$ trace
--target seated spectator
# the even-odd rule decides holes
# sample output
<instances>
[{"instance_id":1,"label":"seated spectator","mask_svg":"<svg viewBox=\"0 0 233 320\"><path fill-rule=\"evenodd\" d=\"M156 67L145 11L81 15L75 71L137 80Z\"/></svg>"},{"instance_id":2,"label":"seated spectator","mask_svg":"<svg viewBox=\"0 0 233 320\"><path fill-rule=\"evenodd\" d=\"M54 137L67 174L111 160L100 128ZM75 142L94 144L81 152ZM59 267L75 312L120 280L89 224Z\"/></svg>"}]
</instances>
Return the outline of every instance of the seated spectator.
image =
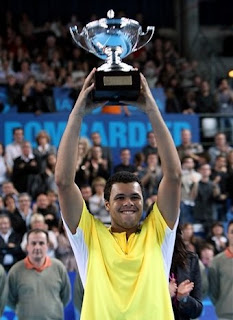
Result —
<instances>
[{"instance_id":1,"label":"seated spectator","mask_svg":"<svg viewBox=\"0 0 233 320\"><path fill-rule=\"evenodd\" d=\"M36 198L36 200L33 206L33 212L36 213L40 213L44 216L45 220L49 227L49 229L51 229L58 226L58 218L57 218L59 214L57 211L57 207L56 207L52 204L49 203L49 200L47 194L43 193L40 193Z\"/></svg>"},{"instance_id":2,"label":"seated spectator","mask_svg":"<svg viewBox=\"0 0 233 320\"><path fill-rule=\"evenodd\" d=\"M57 250L58 246L57 238L55 233L51 230L48 230L48 226L46 222L45 223L45 219L42 214L36 213L34 213L31 218L30 225L30 229L40 229L48 231L48 235L49 239L48 244L48 256L53 257L55 257L55 251ZM21 249L25 252L26 252L27 242L27 233L25 233L21 243Z\"/></svg>"},{"instance_id":3,"label":"seated spectator","mask_svg":"<svg viewBox=\"0 0 233 320\"><path fill-rule=\"evenodd\" d=\"M1 214L0 217L0 264L2 264L6 272L8 272L11 267L18 261L24 258L24 254L20 247L21 237L18 233L14 232L12 227L11 225L11 221L8 215L6 214Z\"/></svg>"},{"instance_id":4,"label":"seated spectator","mask_svg":"<svg viewBox=\"0 0 233 320\"><path fill-rule=\"evenodd\" d=\"M24 131L22 127L17 127L13 128L13 141L5 146L5 157L7 165L10 170L10 172L12 172L14 161L16 158L22 155L22 143L24 139Z\"/></svg>"}]
</instances>

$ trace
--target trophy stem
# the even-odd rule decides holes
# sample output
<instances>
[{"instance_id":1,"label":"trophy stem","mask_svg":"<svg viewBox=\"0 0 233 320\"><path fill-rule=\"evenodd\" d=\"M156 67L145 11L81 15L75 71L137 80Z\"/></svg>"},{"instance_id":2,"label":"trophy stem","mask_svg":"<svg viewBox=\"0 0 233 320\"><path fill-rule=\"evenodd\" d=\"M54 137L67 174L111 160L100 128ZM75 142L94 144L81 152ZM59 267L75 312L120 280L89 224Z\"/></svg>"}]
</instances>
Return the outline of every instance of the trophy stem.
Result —
<instances>
[{"instance_id":1,"label":"trophy stem","mask_svg":"<svg viewBox=\"0 0 233 320\"><path fill-rule=\"evenodd\" d=\"M115 70L124 71L128 71L133 70L133 67L127 64L122 62L120 55L122 52L122 48L118 46L119 47L106 47L104 50L104 52L107 56L106 61L106 63L99 67L97 70L102 71L110 71Z\"/></svg>"}]
</instances>

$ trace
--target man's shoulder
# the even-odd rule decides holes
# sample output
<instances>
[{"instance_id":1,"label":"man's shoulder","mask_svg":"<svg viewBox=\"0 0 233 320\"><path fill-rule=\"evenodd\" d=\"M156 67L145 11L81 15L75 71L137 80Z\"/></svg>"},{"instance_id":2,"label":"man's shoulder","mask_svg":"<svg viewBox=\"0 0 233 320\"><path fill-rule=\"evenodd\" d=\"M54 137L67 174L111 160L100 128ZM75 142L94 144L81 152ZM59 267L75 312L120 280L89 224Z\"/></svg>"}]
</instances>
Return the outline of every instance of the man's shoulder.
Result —
<instances>
[{"instance_id":1,"label":"man's shoulder","mask_svg":"<svg viewBox=\"0 0 233 320\"><path fill-rule=\"evenodd\" d=\"M24 261L24 260L24 259L17 262L11 267L9 271L9 275L12 274L20 274L18 273L21 268L26 269Z\"/></svg>"},{"instance_id":2,"label":"man's shoulder","mask_svg":"<svg viewBox=\"0 0 233 320\"><path fill-rule=\"evenodd\" d=\"M64 265L59 259L55 258L50 258L51 260L52 266L59 268L66 271L66 269Z\"/></svg>"}]
</instances>

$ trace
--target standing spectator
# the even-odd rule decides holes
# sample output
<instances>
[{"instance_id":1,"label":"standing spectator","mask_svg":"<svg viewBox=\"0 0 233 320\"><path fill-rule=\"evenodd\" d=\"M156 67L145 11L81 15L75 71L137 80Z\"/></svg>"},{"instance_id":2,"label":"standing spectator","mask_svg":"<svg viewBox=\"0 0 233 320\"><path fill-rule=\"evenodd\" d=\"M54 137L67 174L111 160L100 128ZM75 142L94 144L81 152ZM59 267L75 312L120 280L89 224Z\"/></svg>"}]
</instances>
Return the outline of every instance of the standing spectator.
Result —
<instances>
[{"instance_id":1,"label":"standing spectator","mask_svg":"<svg viewBox=\"0 0 233 320\"><path fill-rule=\"evenodd\" d=\"M48 320L46 319L63 320L64 309L70 298L70 284L66 269L62 263L58 260L47 256L48 244L48 233L44 230L38 229L29 230L27 237L27 257L23 260L17 263L10 271L8 277L9 294L8 295L8 306L14 309L17 315L19 320L33 319Z\"/></svg>"},{"instance_id":2,"label":"standing spectator","mask_svg":"<svg viewBox=\"0 0 233 320\"><path fill-rule=\"evenodd\" d=\"M114 166L114 173L122 171L128 171L126 172L136 173L136 167L132 164L131 163L131 153L130 149L126 148L122 149L121 148L120 155L121 163L118 164Z\"/></svg>"},{"instance_id":3,"label":"standing spectator","mask_svg":"<svg viewBox=\"0 0 233 320\"><path fill-rule=\"evenodd\" d=\"M195 223L201 223L208 234L210 227L214 220L214 210L213 208L215 199L219 196L220 192L218 185L215 182L210 180L211 168L209 164L205 164L200 167L199 171L201 175L201 179L198 183L196 195L195 199L194 214L194 219Z\"/></svg>"},{"instance_id":4,"label":"standing spectator","mask_svg":"<svg viewBox=\"0 0 233 320\"><path fill-rule=\"evenodd\" d=\"M214 257L212 263L209 268L209 295L215 307L216 313L219 320L229 320L233 319L233 305L232 301L233 293L233 268L232 270L233 262L233 220L231 220L228 225L227 232L227 236L229 244L225 250Z\"/></svg>"},{"instance_id":5,"label":"standing spectator","mask_svg":"<svg viewBox=\"0 0 233 320\"><path fill-rule=\"evenodd\" d=\"M201 88L200 92L197 96L197 105L195 111L197 113L216 113L218 107L216 97L211 93L210 89L210 85L208 81L204 80L201 84Z\"/></svg>"},{"instance_id":6,"label":"standing spectator","mask_svg":"<svg viewBox=\"0 0 233 320\"><path fill-rule=\"evenodd\" d=\"M227 157L227 155L232 148L228 143L226 137L225 133L221 132L219 132L215 135L214 140L214 145L209 148L208 151L210 158L210 162L211 166L213 166L215 162L216 157L219 155L221 155Z\"/></svg>"},{"instance_id":7,"label":"standing spectator","mask_svg":"<svg viewBox=\"0 0 233 320\"><path fill-rule=\"evenodd\" d=\"M199 159L199 153L200 155L203 151L203 147L201 144L192 142L192 134L190 129L183 129L181 132L181 143L178 147L177 145L177 150L181 161L185 156L187 156L192 157L194 161L198 161Z\"/></svg>"},{"instance_id":8,"label":"standing spectator","mask_svg":"<svg viewBox=\"0 0 233 320\"><path fill-rule=\"evenodd\" d=\"M82 183L86 183L90 185L92 184L93 179L99 176L99 177L103 177L104 179L108 179L109 175L110 175L109 166L107 158L103 158L102 150L101 146L96 145L92 147L91 146L88 158L86 159L81 167L82 172L82 176L79 172L79 175L75 177L75 181L78 185L79 181L77 180L79 176L80 177Z\"/></svg>"},{"instance_id":9,"label":"standing spectator","mask_svg":"<svg viewBox=\"0 0 233 320\"><path fill-rule=\"evenodd\" d=\"M157 153L157 145L154 133L153 131L149 131L147 134L146 139L147 137L147 143L142 149L142 151L145 157L146 158L149 153Z\"/></svg>"},{"instance_id":10,"label":"standing spectator","mask_svg":"<svg viewBox=\"0 0 233 320\"><path fill-rule=\"evenodd\" d=\"M13 142L9 144L6 145L5 152L6 161L9 168L12 172L14 161L14 160L22 154L22 148L21 148L23 140L24 140L24 133L23 128L17 127L13 129Z\"/></svg>"},{"instance_id":11,"label":"standing spectator","mask_svg":"<svg viewBox=\"0 0 233 320\"><path fill-rule=\"evenodd\" d=\"M29 184L30 186L30 181L34 178L36 174L40 173L41 168L40 161L37 156L33 154L30 142L26 141L25 140L22 144L22 155L15 159L14 161L12 179L14 185L18 192L28 192L30 195Z\"/></svg>"},{"instance_id":12,"label":"standing spectator","mask_svg":"<svg viewBox=\"0 0 233 320\"><path fill-rule=\"evenodd\" d=\"M162 177L162 170L160 165L159 164L158 154L156 153L152 153L152 152L147 155L145 167L140 171L138 172L138 176L144 188L145 193L146 205L145 211L150 205L150 204L156 201L158 192L159 185L161 181Z\"/></svg>"},{"instance_id":13,"label":"standing spectator","mask_svg":"<svg viewBox=\"0 0 233 320\"><path fill-rule=\"evenodd\" d=\"M1 318L4 309L7 298L7 294L6 277L6 273L1 263L0 266L0 298L1 296L0 303L0 316Z\"/></svg>"},{"instance_id":14,"label":"standing spectator","mask_svg":"<svg viewBox=\"0 0 233 320\"><path fill-rule=\"evenodd\" d=\"M218 155L215 159L215 161L214 165L212 169L211 178L212 181L217 184L220 192L218 196L218 197L215 198L214 205L214 220L219 221L225 221L226 219L227 207L227 181L228 177L227 168L226 157L222 155Z\"/></svg>"},{"instance_id":15,"label":"standing spectator","mask_svg":"<svg viewBox=\"0 0 233 320\"><path fill-rule=\"evenodd\" d=\"M197 192L198 182L199 182L201 178L201 174L197 172L194 168L195 166L194 159L190 156L185 156L182 160L181 162L182 166L182 175L181 182L182 180L181 189L181 203L180 210L181 208L180 217L180 223L182 224L187 222L194 223L193 210L195 203L194 199L196 198Z\"/></svg>"},{"instance_id":16,"label":"standing spectator","mask_svg":"<svg viewBox=\"0 0 233 320\"><path fill-rule=\"evenodd\" d=\"M33 149L33 153L40 159L41 165L41 171L43 171L44 170L46 166L46 162L48 154L56 154L56 147L50 144L50 137L46 130L42 130L40 131L39 131L36 137L37 147Z\"/></svg>"},{"instance_id":17,"label":"standing spectator","mask_svg":"<svg viewBox=\"0 0 233 320\"><path fill-rule=\"evenodd\" d=\"M107 159L108 165L109 166L108 168L111 172L112 166L112 154L111 149L107 146L103 146L102 143L100 134L97 132L92 132L91 137L91 141L93 146L100 146L102 150L102 152L103 158Z\"/></svg>"},{"instance_id":18,"label":"standing spectator","mask_svg":"<svg viewBox=\"0 0 233 320\"><path fill-rule=\"evenodd\" d=\"M201 294L202 293L201 286L201 276L198 256L194 253L187 250L183 242L181 232L178 226L176 237L171 267L169 287L171 295L174 314L176 320L189 320L197 317L201 314L203 307L201 300L202 299Z\"/></svg>"},{"instance_id":19,"label":"standing spectator","mask_svg":"<svg viewBox=\"0 0 233 320\"><path fill-rule=\"evenodd\" d=\"M11 223L9 216L6 214L1 214L0 217L0 264L2 264L5 270L8 272L9 270L13 265L15 263L20 260L24 257L24 254L21 249L20 244L21 240L21 236L12 230Z\"/></svg>"}]
</instances>

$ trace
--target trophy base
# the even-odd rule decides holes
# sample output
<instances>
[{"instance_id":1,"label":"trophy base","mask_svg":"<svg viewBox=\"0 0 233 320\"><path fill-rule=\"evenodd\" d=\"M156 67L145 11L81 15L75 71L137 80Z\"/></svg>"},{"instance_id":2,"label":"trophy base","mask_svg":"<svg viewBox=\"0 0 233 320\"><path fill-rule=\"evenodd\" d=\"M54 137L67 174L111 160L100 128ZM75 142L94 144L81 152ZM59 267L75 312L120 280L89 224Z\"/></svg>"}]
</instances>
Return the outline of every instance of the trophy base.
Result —
<instances>
[{"instance_id":1,"label":"trophy base","mask_svg":"<svg viewBox=\"0 0 233 320\"><path fill-rule=\"evenodd\" d=\"M138 98L140 91L140 75L139 71L135 70L124 72L126 71L96 71L95 76L95 89L93 92L93 100L96 101L106 101L106 100L114 102L118 102L122 100L129 101L134 101Z\"/></svg>"}]
</instances>

